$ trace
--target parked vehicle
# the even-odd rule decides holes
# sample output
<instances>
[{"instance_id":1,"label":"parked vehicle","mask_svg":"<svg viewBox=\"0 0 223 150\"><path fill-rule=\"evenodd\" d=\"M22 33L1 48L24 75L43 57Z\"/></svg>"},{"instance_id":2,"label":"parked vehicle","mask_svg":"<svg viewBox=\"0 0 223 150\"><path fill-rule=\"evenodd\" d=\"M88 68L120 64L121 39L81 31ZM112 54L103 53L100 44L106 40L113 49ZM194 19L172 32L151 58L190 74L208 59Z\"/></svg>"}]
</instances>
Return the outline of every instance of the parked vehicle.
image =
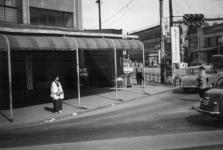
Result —
<instances>
[{"instance_id":1,"label":"parked vehicle","mask_svg":"<svg viewBox=\"0 0 223 150\"><path fill-rule=\"evenodd\" d=\"M219 72L223 72L223 55L212 55L212 62L214 66L215 71Z\"/></svg>"},{"instance_id":2,"label":"parked vehicle","mask_svg":"<svg viewBox=\"0 0 223 150\"><path fill-rule=\"evenodd\" d=\"M209 90L204 93L204 99L203 97L200 101L200 106L198 107L194 107L197 111L203 113L218 117L219 119L223 120L223 73L221 72L216 75L218 79L215 81L214 86L213 88Z\"/></svg>"},{"instance_id":3,"label":"parked vehicle","mask_svg":"<svg viewBox=\"0 0 223 150\"><path fill-rule=\"evenodd\" d=\"M199 70L200 65L198 66L194 66L188 67L186 71L186 75L181 77L180 78L180 87L183 88L184 91L187 91L189 89L198 89L198 86L197 79L200 71ZM206 71L208 84L207 86L210 87L212 86L212 81L211 77L214 73L213 70L213 66L209 65L203 65L203 67L204 67Z\"/></svg>"}]
</instances>

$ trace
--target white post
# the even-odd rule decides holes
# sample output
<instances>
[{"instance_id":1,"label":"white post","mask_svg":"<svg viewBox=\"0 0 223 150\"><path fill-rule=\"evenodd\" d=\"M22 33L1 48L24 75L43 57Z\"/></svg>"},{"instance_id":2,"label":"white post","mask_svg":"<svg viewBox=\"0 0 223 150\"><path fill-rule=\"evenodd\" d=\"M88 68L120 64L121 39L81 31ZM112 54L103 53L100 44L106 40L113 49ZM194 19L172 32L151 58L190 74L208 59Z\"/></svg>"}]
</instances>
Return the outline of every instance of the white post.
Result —
<instances>
[{"instance_id":1,"label":"white post","mask_svg":"<svg viewBox=\"0 0 223 150\"><path fill-rule=\"evenodd\" d=\"M13 122L13 111L12 96L12 76L11 72L12 74L11 69L11 54L10 47L10 43L7 37L8 36L2 35L6 42L7 48L8 63L8 69L9 83L9 93L10 107L10 117L11 115L10 121Z\"/></svg>"},{"instance_id":2,"label":"white post","mask_svg":"<svg viewBox=\"0 0 223 150\"><path fill-rule=\"evenodd\" d=\"M114 47L114 58L115 72L115 100L117 103L117 63L116 52L117 48L116 50L116 45L114 41L114 40L111 39L112 43Z\"/></svg>"},{"instance_id":3,"label":"white post","mask_svg":"<svg viewBox=\"0 0 223 150\"><path fill-rule=\"evenodd\" d=\"M80 71L79 66L79 55L78 50L79 50L77 41L75 41L77 40L73 38L76 46L76 61L77 75L77 81L78 95L78 104L79 108L81 104L80 101L80 78L79 71L80 73L79 69Z\"/></svg>"},{"instance_id":4,"label":"white post","mask_svg":"<svg viewBox=\"0 0 223 150\"><path fill-rule=\"evenodd\" d=\"M143 50L142 48L143 54L143 94L145 94L145 56L144 45L141 41L142 46Z\"/></svg>"}]
</instances>

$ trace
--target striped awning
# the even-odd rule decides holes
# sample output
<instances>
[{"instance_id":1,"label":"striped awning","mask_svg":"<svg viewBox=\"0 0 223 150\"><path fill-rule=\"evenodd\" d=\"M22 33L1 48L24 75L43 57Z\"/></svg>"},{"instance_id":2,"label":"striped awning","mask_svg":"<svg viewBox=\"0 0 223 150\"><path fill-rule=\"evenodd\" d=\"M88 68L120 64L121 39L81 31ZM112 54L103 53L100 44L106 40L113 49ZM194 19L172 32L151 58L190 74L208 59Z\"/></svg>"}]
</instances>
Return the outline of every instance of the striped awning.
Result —
<instances>
[{"instance_id":1,"label":"striped awning","mask_svg":"<svg viewBox=\"0 0 223 150\"><path fill-rule=\"evenodd\" d=\"M143 46L142 42L141 42L137 40L128 40L118 39L114 39L114 41L116 45L117 50L143 50Z\"/></svg>"},{"instance_id":2,"label":"striped awning","mask_svg":"<svg viewBox=\"0 0 223 150\"><path fill-rule=\"evenodd\" d=\"M23 36L17 35L6 35L9 41L10 45L10 49L13 51L37 51L41 50L48 51L46 50L55 51L63 51L76 50L77 48L81 50L113 50L115 45L117 50L143 50L143 45L140 41L136 40L111 39L107 38L81 38L67 37L37 36L21 35ZM6 50L6 42L2 35L1 37L0 35L0 49L2 50Z\"/></svg>"},{"instance_id":3,"label":"striped awning","mask_svg":"<svg viewBox=\"0 0 223 150\"><path fill-rule=\"evenodd\" d=\"M106 50L113 49L114 47L111 41L111 39L103 38L72 38L77 41L78 47L79 49L84 50Z\"/></svg>"},{"instance_id":4,"label":"striped awning","mask_svg":"<svg viewBox=\"0 0 223 150\"><path fill-rule=\"evenodd\" d=\"M58 50L62 51L67 50L75 50L76 48L75 44L72 39L64 37L60 37L42 36L23 36L7 35L10 45L10 49L15 51L20 50L18 51L26 50L30 51L35 50ZM5 40L2 36L0 39L1 45L3 45L4 47L0 46L1 50L2 48L3 50L5 46Z\"/></svg>"}]
</instances>

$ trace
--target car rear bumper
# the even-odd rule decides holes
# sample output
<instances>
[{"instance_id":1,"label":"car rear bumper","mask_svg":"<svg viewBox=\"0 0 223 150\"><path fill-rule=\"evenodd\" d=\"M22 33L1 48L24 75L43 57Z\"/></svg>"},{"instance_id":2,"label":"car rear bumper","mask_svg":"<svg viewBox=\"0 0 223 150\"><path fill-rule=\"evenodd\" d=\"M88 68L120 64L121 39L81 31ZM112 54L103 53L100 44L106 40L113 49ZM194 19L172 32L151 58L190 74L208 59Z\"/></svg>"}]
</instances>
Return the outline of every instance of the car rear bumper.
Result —
<instances>
[{"instance_id":1,"label":"car rear bumper","mask_svg":"<svg viewBox=\"0 0 223 150\"><path fill-rule=\"evenodd\" d=\"M204 110L198 107L192 107L199 112L206 114L213 115L220 115L220 112L216 111L210 111Z\"/></svg>"}]
</instances>

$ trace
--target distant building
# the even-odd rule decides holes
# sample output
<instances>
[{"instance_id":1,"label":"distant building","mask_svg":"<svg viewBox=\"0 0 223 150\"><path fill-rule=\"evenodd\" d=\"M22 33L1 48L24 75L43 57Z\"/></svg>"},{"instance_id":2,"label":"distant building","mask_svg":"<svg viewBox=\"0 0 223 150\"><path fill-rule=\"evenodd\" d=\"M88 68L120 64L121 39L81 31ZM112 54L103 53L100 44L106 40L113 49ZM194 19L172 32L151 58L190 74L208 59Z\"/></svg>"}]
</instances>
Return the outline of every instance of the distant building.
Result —
<instances>
[{"instance_id":1,"label":"distant building","mask_svg":"<svg viewBox=\"0 0 223 150\"><path fill-rule=\"evenodd\" d=\"M140 40L142 41L145 47L145 54L146 66L157 66L159 65L159 61L160 45L160 39L161 41L160 34L160 25L158 25L156 26L142 30L132 33L134 35L138 35ZM134 57L134 56L135 55L131 56Z\"/></svg>"},{"instance_id":2,"label":"distant building","mask_svg":"<svg viewBox=\"0 0 223 150\"><path fill-rule=\"evenodd\" d=\"M193 64L199 64L203 63L210 64L212 63L211 58L212 55L221 54L223 54L223 24L219 24L211 26L210 26L197 29L197 31L193 33L191 40L194 44L192 45L191 46L192 60Z\"/></svg>"}]
</instances>

